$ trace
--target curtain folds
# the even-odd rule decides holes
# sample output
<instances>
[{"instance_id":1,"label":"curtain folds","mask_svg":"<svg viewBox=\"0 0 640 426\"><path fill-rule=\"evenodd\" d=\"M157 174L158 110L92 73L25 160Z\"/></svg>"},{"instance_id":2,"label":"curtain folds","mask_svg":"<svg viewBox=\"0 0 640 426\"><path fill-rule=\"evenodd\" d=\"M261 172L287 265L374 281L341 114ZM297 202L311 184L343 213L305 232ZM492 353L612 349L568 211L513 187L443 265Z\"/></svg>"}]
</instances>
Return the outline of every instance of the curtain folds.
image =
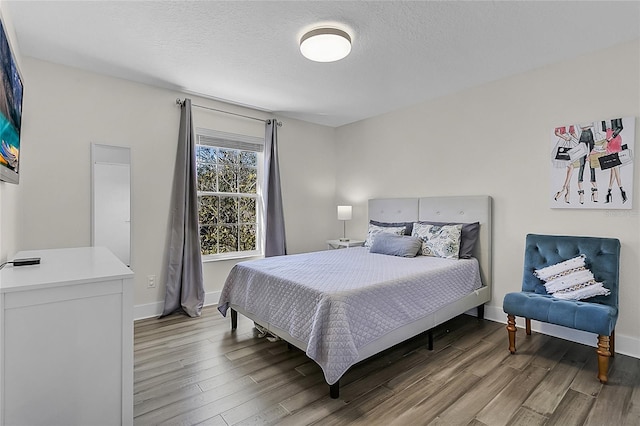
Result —
<instances>
[{"instance_id":1,"label":"curtain folds","mask_svg":"<svg viewBox=\"0 0 640 426\"><path fill-rule=\"evenodd\" d=\"M282 199L280 179L277 140L277 121L273 119L266 122L265 141L265 184L266 192L264 195L266 217L265 224L265 257L279 256L286 254L286 242Z\"/></svg>"},{"instance_id":2,"label":"curtain folds","mask_svg":"<svg viewBox=\"0 0 640 426\"><path fill-rule=\"evenodd\" d=\"M203 278L199 235L196 178L195 143L191 110L191 99L185 99L182 105L173 187L171 210L171 223L167 270L166 292L162 317L175 312L183 312L191 317L200 317L205 297Z\"/></svg>"}]
</instances>

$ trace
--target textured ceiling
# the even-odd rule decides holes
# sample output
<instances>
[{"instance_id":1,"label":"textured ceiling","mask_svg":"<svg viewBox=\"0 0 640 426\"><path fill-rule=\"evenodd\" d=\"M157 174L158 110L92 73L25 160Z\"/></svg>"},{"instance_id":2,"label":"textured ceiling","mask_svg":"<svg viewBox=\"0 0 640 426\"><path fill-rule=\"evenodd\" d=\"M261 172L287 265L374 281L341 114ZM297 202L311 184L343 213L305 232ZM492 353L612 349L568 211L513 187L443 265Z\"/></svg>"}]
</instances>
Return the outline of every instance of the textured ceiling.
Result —
<instances>
[{"instance_id":1,"label":"textured ceiling","mask_svg":"<svg viewBox=\"0 0 640 426\"><path fill-rule=\"evenodd\" d=\"M442 1L339 1L2 1L13 22L21 54L105 74L247 106L323 125L338 126L418 103L627 41L640 38L640 2L586 1L472 1L464 2ZM340 25L353 36L352 53L340 62L316 63L307 60L299 53L298 42L304 31L323 23Z\"/></svg>"}]
</instances>

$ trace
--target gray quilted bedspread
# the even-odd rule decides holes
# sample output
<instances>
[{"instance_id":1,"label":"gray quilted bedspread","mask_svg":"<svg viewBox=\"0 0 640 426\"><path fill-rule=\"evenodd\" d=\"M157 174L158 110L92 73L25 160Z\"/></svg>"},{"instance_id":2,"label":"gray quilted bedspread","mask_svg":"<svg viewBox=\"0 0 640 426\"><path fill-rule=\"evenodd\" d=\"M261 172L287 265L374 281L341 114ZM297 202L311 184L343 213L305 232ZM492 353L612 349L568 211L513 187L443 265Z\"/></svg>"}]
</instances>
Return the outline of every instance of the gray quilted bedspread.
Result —
<instances>
[{"instance_id":1,"label":"gray quilted bedspread","mask_svg":"<svg viewBox=\"0 0 640 426\"><path fill-rule=\"evenodd\" d=\"M286 331L292 336L307 343L306 354L320 365L329 384L335 383L359 357L359 349L401 326L417 320L481 287L478 263L475 259L457 260L421 256L409 258L369 253L369 248L360 247L274 257L242 262L233 267L224 285L217 309L225 316L230 303L236 305L264 321Z\"/></svg>"}]
</instances>

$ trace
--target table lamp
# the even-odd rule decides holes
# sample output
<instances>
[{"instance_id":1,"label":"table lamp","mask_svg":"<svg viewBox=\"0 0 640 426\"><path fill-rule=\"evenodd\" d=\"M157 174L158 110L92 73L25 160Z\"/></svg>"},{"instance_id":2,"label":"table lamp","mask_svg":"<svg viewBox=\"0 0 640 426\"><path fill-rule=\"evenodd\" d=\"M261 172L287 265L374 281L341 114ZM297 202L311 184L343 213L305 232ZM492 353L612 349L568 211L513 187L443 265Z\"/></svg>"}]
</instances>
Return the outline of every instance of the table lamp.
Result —
<instances>
[{"instance_id":1,"label":"table lamp","mask_svg":"<svg viewBox=\"0 0 640 426\"><path fill-rule=\"evenodd\" d=\"M337 206L337 214L338 220L343 220L343 237L339 241L350 241L346 236L346 221L352 219L352 206L348 205Z\"/></svg>"}]
</instances>

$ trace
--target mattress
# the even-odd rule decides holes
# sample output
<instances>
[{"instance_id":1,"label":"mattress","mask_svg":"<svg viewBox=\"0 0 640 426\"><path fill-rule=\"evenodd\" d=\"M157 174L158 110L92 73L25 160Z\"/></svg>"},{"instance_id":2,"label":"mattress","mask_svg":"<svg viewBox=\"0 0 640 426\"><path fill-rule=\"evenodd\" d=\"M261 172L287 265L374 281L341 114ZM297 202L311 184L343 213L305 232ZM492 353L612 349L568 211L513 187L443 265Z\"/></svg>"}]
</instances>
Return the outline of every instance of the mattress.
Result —
<instances>
[{"instance_id":1,"label":"mattress","mask_svg":"<svg viewBox=\"0 0 640 426\"><path fill-rule=\"evenodd\" d=\"M446 259L422 256L407 258L370 253L368 248L359 247L266 258L238 263L231 271L222 290L218 308L224 316L230 305L238 306L262 322L286 331L295 338L306 343L306 354L320 365L328 384L333 384L358 360L360 348L407 324L414 322L461 298L482 286L477 259Z\"/></svg>"}]
</instances>

